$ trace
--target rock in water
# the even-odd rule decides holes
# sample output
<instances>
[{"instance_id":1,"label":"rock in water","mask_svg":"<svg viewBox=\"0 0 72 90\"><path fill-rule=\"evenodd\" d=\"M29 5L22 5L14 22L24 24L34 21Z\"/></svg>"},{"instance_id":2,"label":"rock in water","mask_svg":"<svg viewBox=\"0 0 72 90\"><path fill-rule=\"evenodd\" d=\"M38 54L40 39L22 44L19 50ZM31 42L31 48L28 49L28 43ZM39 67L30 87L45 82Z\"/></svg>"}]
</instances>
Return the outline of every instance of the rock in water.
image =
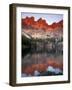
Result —
<instances>
[{"instance_id":1,"label":"rock in water","mask_svg":"<svg viewBox=\"0 0 72 90\"><path fill-rule=\"evenodd\" d=\"M38 76L40 74L36 69L34 72L34 76Z\"/></svg>"},{"instance_id":2,"label":"rock in water","mask_svg":"<svg viewBox=\"0 0 72 90\"><path fill-rule=\"evenodd\" d=\"M48 69L47 67L46 71L55 72L55 70L52 66L48 66Z\"/></svg>"}]
</instances>

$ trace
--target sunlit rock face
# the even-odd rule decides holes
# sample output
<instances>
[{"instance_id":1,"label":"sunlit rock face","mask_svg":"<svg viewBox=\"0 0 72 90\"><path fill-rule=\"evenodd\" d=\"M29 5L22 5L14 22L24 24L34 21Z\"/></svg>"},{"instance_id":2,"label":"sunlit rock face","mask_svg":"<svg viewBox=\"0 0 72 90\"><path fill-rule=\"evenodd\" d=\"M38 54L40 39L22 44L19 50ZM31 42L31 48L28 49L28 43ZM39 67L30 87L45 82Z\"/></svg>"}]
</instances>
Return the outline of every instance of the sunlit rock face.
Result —
<instances>
[{"instance_id":1,"label":"sunlit rock face","mask_svg":"<svg viewBox=\"0 0 72 90\"><path fill-rule=\"evenodd\" d=\"M53 37L56 38L54 37L59 38L63 37L62 36L63 30L63 20L59 21L58 23L54 22L53 24L49 25L47 24L49 23L45 22L47 21L41 18L36 21L35 21L34 17L27 17L23 19L22 20L22 32L24 32L30 35L31 35L31 37L35 38L33 39L39 38L44 39Z\"/></svg>"},{"instance_id":2,"label":"sunlit rock face","mask_svg":"<svg viewBox=\"0 0 72 90\"><path fill-rule=\"evenodd\" d=\"M30 28L38 30L39 29L46 30L44 31L50 30L54 31L58 29L59 30L63 28L63 20L59 21L58 23L54 22L53 24L49 25L48 24L45 19L43 19L41 18L36 21L35 22L35 18L33 17L25 17L27 18L23 18L22 21L22 28Z\"/></svg>"}]
</instances>

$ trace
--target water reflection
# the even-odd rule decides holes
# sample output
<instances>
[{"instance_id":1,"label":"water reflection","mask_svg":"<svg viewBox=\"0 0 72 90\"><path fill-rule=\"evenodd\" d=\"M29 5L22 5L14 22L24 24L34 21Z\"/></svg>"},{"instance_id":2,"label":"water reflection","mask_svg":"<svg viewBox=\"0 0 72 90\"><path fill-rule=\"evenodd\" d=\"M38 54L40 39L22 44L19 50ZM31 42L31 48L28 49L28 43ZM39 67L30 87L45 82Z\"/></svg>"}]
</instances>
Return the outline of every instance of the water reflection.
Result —
<instances>
[{"instance_id":1,"label":"water reflection","mask_svg":"<svg viewBox=\"0 0 72 90\"><path fill-rule=\"evenodd\" d=\"M22 49L22 77L37 76L47 76L58 75L62 75L63 73L63 56L62 52L58 51L60 52L55 51L51 51L49 52L45 50L42 49L40 50L33 48L24 48L26 49Z\"/></svg>"}]
</instances>

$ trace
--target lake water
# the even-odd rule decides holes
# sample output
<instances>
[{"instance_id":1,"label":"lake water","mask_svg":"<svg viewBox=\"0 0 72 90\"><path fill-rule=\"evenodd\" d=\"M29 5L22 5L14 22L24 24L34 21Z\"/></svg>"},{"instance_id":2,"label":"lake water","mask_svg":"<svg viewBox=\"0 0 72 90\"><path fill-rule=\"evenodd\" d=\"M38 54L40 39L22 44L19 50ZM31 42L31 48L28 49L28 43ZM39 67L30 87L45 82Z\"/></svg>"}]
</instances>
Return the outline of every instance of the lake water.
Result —
<instances>
[{"instance_id":1,"label":"lake water","mask_svg":"<svg viewBox=\"0 0 72 90\"><path fill-rule=\"evenodd\" d=\"M21 73L22 77L37 76L46 76L59 75L63 75L63 53L61 52L57 52L53 51L55 52L50 51L52 52L48 52L44 50L39 50L31 48L27 48L23 50L22 51L22 75Z\"/></svg>"}]
</instances>

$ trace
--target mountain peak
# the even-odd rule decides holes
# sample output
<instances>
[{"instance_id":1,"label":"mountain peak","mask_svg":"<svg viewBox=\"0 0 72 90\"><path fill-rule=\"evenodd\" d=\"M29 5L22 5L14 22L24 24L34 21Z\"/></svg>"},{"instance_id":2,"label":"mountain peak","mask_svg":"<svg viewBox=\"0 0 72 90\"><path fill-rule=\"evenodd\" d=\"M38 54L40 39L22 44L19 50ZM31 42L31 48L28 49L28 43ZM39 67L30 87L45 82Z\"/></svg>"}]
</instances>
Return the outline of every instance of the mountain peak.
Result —
<instances>
[{"instance_id":1,"label":"mountain peak","mask_svg":"<svg viewBox=\"0 0 72 90\"><path fill-rule=\"evenodd\" d=\"M29 28L31 29L35 29L39 30L37 29L47 30L45 31L49 30L53 30L53 31L57 29L57 30L60 29L58 30L63 29L63 20L60 21L56 23L57 22L55 22L50 25L49 26L45 19L39 18L36 22L35 19L32 15L32 17L28 17L28 15L26 18L22 18L22 28L29 29Z\"/></svg>"}]
</instances>

